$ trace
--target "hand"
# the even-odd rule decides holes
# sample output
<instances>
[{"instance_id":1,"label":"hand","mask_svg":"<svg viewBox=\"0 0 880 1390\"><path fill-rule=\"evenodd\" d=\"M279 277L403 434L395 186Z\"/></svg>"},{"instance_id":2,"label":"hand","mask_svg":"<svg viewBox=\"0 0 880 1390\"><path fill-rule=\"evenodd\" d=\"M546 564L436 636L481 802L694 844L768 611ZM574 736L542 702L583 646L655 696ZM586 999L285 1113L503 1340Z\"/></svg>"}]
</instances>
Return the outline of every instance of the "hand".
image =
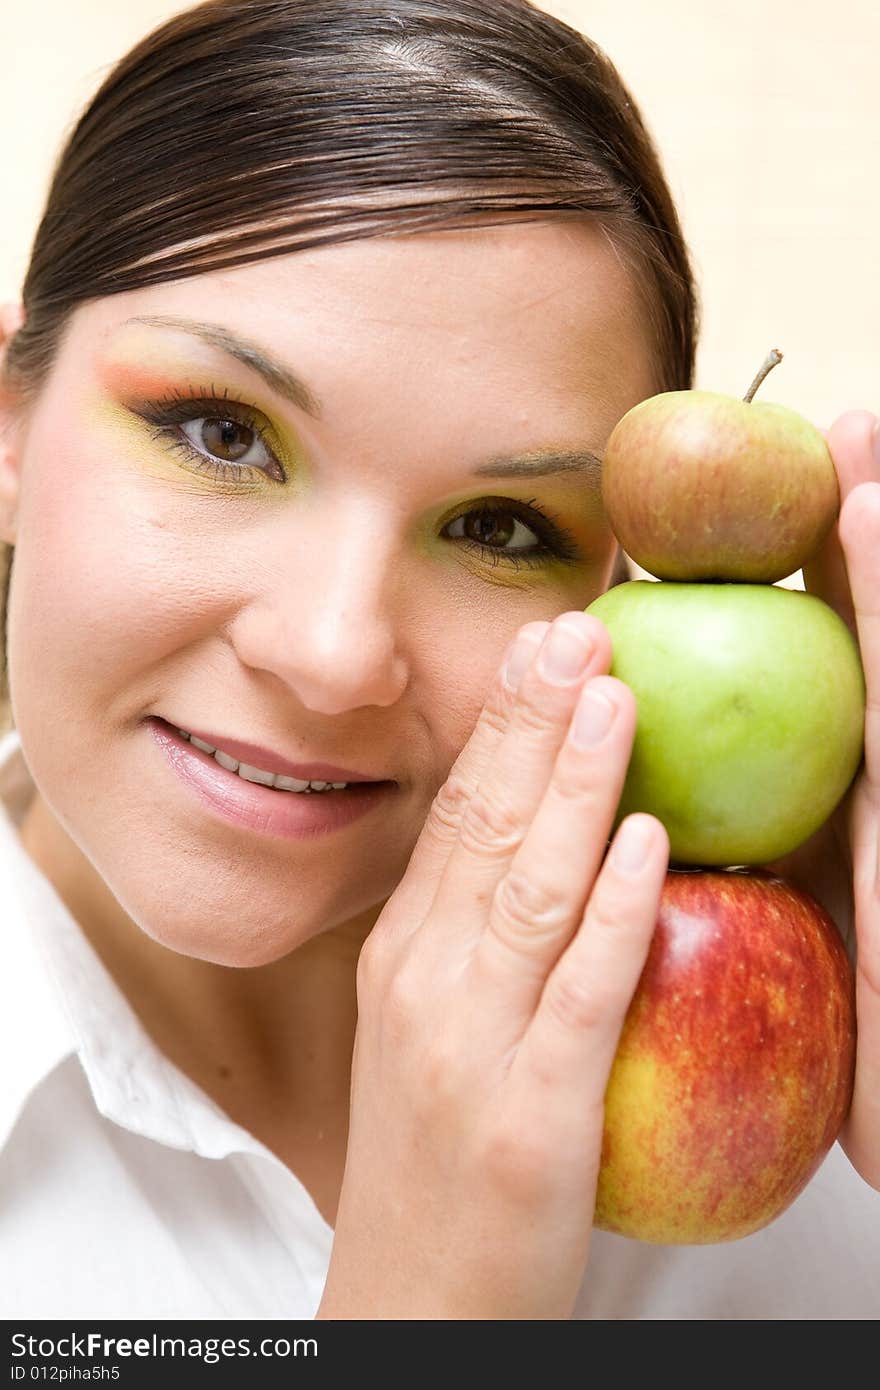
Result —
<instances>
[{"instance_id":1,"label":"hand","mask_svg":"<svg viewBox=\"0 0 880 1390\"><path fill-rule=\"evenodd\" d=\"M802 848L772 866L811 893L829 910L848 942L855 931L857 960L856 977L858 1044L853 1104L839 1140L855 1168L868 1183L880 1190L880 422L867 412L851 411L841 416L826 434L839 476L842 504L838 523L817 558L804 570L805 587L835 608L858 638L867 687L864 763L849 792L827 825Z\"/></svg>"},{"instance_id":2,"label":"hand","mask_svg":"<svg viewBox=\"0 0 880 1390\"><path fill-rule=\"evenodd\" d=\"M666 831L651 815L628 816L602 864L628 761L635 727L635 700L627 687L608 675L611 642L601 623L583 613L566 612L551 627L580 630L593 648L584 673L563 684L542 674L541 660L530 660L515 697L497 676L473 733L437 796L401 883L386 904L363 949L358 966L359 1017L353 1058L351 1124L333 1251L319 1318L545 1319L570 1317L587 1261L603 1127L603 1098L623 1020L647 955L669 857ZM592 709L612 715L608 731L580 750L570 740L570 722L582 687ZM551 624L532 622L520 629L532 657Z\"/></svg>"}]
</instances>

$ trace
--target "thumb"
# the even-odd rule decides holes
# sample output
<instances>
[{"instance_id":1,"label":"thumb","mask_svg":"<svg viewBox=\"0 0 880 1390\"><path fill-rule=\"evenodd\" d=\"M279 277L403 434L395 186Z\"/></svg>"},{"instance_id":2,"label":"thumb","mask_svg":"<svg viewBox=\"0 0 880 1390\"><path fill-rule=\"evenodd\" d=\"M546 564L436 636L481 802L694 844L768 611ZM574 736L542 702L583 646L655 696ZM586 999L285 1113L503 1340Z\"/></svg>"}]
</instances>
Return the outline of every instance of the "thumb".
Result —
<instances>
[{"instance_id":1,"label":"thumb","mask_svg":"<svg viewBox=\"0 0 880 1390\"><path fill-rule=\"evenodd\" d=\"M841 505L852 490L864 481L880 481L880 423L875 415L865 410L850 410L838 417L829 429L823 431L834 461L840 487ZM836 610L855 634L855 620L846 567L836 523L820 549L803 568L805 587Z\"/></svg>"}]
</instances>

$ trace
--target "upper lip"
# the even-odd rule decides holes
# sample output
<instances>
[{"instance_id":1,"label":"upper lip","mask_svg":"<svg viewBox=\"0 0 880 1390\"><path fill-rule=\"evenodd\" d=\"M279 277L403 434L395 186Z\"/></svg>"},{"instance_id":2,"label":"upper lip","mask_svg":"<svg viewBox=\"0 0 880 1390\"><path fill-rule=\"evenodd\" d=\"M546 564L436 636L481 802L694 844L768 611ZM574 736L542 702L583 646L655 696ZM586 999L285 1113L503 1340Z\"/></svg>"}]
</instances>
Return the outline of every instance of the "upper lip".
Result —
<instances>
[{"instance_id":1,"label":"upper lip","mask_svg":"<svg viewBox=\"0 0 880 1390\"><path fill-rule=\"evenodd\" d=\"M183 730L240 762L253 766L270 773L286 775L303 780L318 780L342 782L373 782L393 780L323 762L295 763L283 758L271 750L257 745L229 738L183 724L177 724L167 721L174 728Z\"/></svg>"}]
</instances>

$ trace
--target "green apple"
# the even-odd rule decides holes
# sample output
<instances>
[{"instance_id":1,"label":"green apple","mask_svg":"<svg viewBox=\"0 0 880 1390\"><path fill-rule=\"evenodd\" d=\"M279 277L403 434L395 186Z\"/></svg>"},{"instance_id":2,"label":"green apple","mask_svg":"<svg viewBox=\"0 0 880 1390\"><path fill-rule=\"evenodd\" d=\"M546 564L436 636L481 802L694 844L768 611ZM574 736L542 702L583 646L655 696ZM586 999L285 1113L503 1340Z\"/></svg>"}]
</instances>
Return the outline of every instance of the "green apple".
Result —
<instances>
[{"instance_id":1,"label":"green apple","mask_svg":"<svg viewBox=\"0 0 880 1390\"><path fill-rule=\"evenodd\" d=\"M750 400L757 383L781 355L774 351L745 399L697 389L660 393L636 405L622 417L609 438L603 465L603 502L612 527L623 548L642 568L662 579L773 582L796 572L817 551L839 512L839 485L831 455L821 431L789 407Z\"/></svg>"},{"instance_id":2,"label":"green apple","mask_svg":"<svg viewBox=\"0 0 880 1390\"><path fill-rule=\"evenodd\" d=\"M846 791L862 758L865 689L858 649L849 629L828 605L808 593L769 585L661 583L631 580L604 593L586 609L606 626L614 646L611 673L630 686L637 700L637 731L617 819L635 810L656 814L669 832L673 862L717 866L764 864L793 850L825 822Z\"/></svg>"},{"instance_id":3,"label":"green apple","mask_svg":"<svg viewBox=\"0 0 880 1390\"><path fill-rule=\"evenodd\" d=\"M808 895L761 870L748 872L693 871L668 873L650 952L625 1020L605 1096L605 1117L595 1221L602 1228L650 1242L699 1244L737 1239L767 1225L786 1209L807 1183L834 1142L846 1116L852 1094L856 1029L853 972L838 932L824 910Z\"/></svg>"}]
</instances>

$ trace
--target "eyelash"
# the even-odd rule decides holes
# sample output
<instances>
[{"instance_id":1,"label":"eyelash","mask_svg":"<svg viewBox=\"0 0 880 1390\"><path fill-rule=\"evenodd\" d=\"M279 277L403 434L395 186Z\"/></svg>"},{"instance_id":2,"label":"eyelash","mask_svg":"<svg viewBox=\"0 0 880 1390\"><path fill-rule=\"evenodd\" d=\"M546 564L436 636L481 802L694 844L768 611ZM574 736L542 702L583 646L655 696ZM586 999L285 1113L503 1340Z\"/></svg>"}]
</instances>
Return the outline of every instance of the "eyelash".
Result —
<instances>
[{"instance_id":1,"label":"eyelash","mask_svg":"<svg viewBox=\"0 0 880 1390\"><path fill-rule=\"evenodd\" d=\"M222 480L241 479L243 475L252 478L265 474L265 470L253 465L241 465L210 458L195 447L189 438L177 429L180 424L203 418L235 421L252 431L274 459L275 455L267 433L261 422L257 407L242 401L228 401L228 387L220 397L213 386L207 389L203 388L186 393L175 390L161 399L143 404L138 412L153 428L153 438L170 442L170 447L181 451L189 460L194 470ZM275 481L284 481L282 466L278 463L281 474Z\"/></svg>"},{"instance_id":2,"label":"eyelash","mask_svg":"<svg viewBox=\"0 0 880 1390\"><path fill-rule=\"evenodd\" d=\"M228 389L220 396L212 386L208 389L200 388L187 393L175 390L165 397L141 405L137 413L153 427L153 438L170 442L170 447L182 451L195 471L223 480L267 473L255 465L231 464L205 455L177 428L180 424L203 418L235 421L253 432L283 471L275 456L257 407L246 402L228 400ZM495 565L501 562L518 569L523 565L530 568L541 567L551 559L572 564L581 558L575 537L534 499L525 502L503 498L481 499L479 506L458 514L448 525L472 515L508 515L522 521L539 536L539 544L530 551L504 551L466 537L459 537L469 549L477 551Z\"/></svg>"}]
</instances>

